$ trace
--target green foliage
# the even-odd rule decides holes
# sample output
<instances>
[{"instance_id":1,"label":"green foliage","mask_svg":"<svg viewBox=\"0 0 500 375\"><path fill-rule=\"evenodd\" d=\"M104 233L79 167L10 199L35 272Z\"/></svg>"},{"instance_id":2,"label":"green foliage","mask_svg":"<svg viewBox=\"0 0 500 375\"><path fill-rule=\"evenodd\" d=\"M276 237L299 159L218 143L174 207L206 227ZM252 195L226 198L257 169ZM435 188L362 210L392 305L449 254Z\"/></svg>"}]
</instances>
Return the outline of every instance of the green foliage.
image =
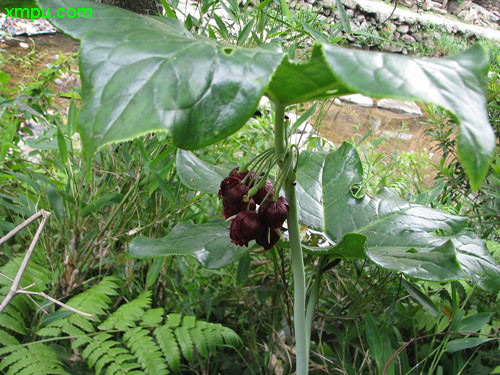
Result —
<instances>
[{"instance_id":1,"label":"green foliage","mask_svg":"<svg viewBox=\"0 0 500 375\"><path fill-rule=\"evenodd\" d=\"M105 311L109 309L112 301L109 297L115 295L118 287L117 278L107 277L98 284L71 299L67 304L82 309L97 306L95 319L88 319L78 315L73 315L52 321L38 331L38 335L45 337L63 338L65 334L73 338L72 349L78 349L90 368L94 368L97 374L168 374L169 370L178 371L183 357L188 362L192 362L197 354L205 358L216 353L219 348L225 345L235 347L240 345L240 340L234 331L221 325L196 320L195 317L172 314L165 316L163 308L151 308L151 292L145 292L133 300L120 306L102 321Z\"/></svg>"},{"instance_id":2,"label":"green foliage","mask_svg":"<svg viewBox=\"0 0 500 375\"><path fill-rule=\"evenodd\" d=\"M497 155L490 167L486 178L480 189L474 193L470 180L459 161L457 152L456 127L456 120L448 112L429 105L427 112L429 116L427 132L435 142L434 151L442 155L438 168L433 195L441 205L455 208L457 213L467 216L470 224L481 237L496 240L500 239L500 159ZM497 149L500 145L500 56L498 47L490 48L491 62L488 77L488 114L495 133Z\"/></svg>"},{"instance_id":3,"label":"green foliage","mask_svg":"<svg viewBox=\"0 0 500 375\"><path fill-rule=\"evenodd\" d=\"M242 127L255 110L261 96L265 94L275 102L286 105L353 93L362 93L377 97L391 97L432 102L452 111L460 123L458 155L475 189L484 178L495 148L484 107L484 76L487 66L485 52L478 46L453 59L423 60L401 56L338 48L325 44L315 44L308 62L290 60L287 54L266 48L244 49L217 43L209 38L195 37L174 20L146 18L129 12L94 4L94 12L99 15L90 23L80 19L52 19L55 25L82 42L81 72L84 97L80 119L80 132L88 158L104 145L131 139L151 132L166 131L172 134L174 143L180 147L191 149L203 147L226 137ZM54 8L61 7L82 6L87 3L74 0L40 0L40 5ZM127 58L138 46L137 35L148 35L149 42L133 62ZM479 109L476 114L463 108L464 101ZM168 78L174 75L184 85L182 90ZM382 64L383 68L374 77L372 68ZM127 80L131 75L142 84L136 85ZM105 58L105 50L113 54L113 59ZM232 72L222 78L215 72ZM106 34L106 44L99 39ZM296 75L309 78L297 80ZM169 63L175 55L175 64ZM141 123L140 128L132 124ZM475 152L479 146L481 153Z\"/></svg>"},{"instance_id":4,"label":"green foliage","mask_svg":"<svg viewBox=\"0 0 500 375\"><path fill-rule=\"evenodd\" d=\"M16 295L0 315L0 372L7 374L28 375L69 374L62 365L55 350L46 344L38 343L23 345L17 338L21 336L28 337L32 328L31 321L33 313L33 302L25 295ZM50 277L49 271L38 264L32 259L21 280L20 286L25 287L32 285L29 291L44 291ZM0 268L0 272L12 280L15 276L22 260L20 256L9 261ZM0 276L0 300L4 299L10 288L12 281ZM34 295L35 300L41 301Z\"/></svg>"}]
</instances>

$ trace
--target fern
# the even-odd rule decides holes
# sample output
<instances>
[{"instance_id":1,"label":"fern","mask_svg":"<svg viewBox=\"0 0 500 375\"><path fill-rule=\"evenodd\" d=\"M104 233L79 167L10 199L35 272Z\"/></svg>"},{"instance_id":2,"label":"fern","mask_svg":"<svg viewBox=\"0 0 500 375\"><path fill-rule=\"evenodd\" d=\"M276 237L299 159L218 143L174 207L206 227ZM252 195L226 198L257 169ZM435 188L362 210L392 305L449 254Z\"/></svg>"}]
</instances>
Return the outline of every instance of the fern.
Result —
<instances>
[{"instance_id":1,"label":"fern","mask_svg":"<svg viewBox=\"0 0 500 375\"><path fill-rule=\"evenodd\" d=\"M34 312L33 303L24 295L16 295L0 315L0 372L10 375L12 374L23 375L70 374L64 370L62 363L59 360L56 352L50 347L41 343L23 344L18 340L17 335L28 335L29 328L26 324L31 322ZM34 284L29 290L36 291L42 291L46 289L51 274L48 269L39 265L32 259L24 273L20 285L24 287ZM23 257L19 257L11 260L0 268L0 272L10 278L14 279ZM4 299L10 288L12 282L0 276L0 300Z\"/></svg>"},{"instance_id":2,"label":"fern","mask_svg":"<svg viewBox=\"0 0 500 375\"><path fill-rule=\"evenodd\" d=\"M240 338L234 331L222 325L199 321L195 317L176 314L165 315L164 308L151 308L151 292L145 292L133 300L118 307L113 313L106 315L119 288L119 280L114 277L106 277L98 284L70 299L67 304L83 311L95 313L94 318L87 318L77 314L65 315L58 311L52 315L60 317L39 330L37 334L42 337L59 338L72 337L71 346L73 350L79 352L89 367L94 370L96 375L102 374L109 375L141 374L162 375L171 373L179 370L182 362L192 363L199 356L207 358L223 346L237 346L241 344ZM4 370L6 375L15 374L27 375L67 374L52 348L41 343L21 344L15 336L26 331L21 304L4 319L3 325L8 326L6 330L0 329L0 341L4 346L0 351L0 372Z\"/></svg>"},{"instance_id":3,"label":"fern","mask_svg":"<svg viewBox=\"0 0 500 375\"><path fill-rule=\"evenodd\" d=\"M73 337L72 348L81 351L81 355L89 367L95 369L96 374L116 375L135 374L163 375L178 371L183 360L191 363L197 354L204 358L217 352L222 345L233 346L240 345L240 339L234 331L222 325L199 321L195 317L176 314L170 314L166 316L163 308L151 308L151 292L147 291L129 302L120 306L100 323L102 314L98 314L94 320L75 315L54 321L39 331L39 335L55 337L66 334ZM91 298L101 301L99 311L104 311L110 304L106 298L114 294L117 287L117 279L107 278L98 285L71 299L68 304L79 300L82 304L72 306L85 310L84 302L93 294L100 293L99 297L94 296Z\"/></svg>"}]
</instances>

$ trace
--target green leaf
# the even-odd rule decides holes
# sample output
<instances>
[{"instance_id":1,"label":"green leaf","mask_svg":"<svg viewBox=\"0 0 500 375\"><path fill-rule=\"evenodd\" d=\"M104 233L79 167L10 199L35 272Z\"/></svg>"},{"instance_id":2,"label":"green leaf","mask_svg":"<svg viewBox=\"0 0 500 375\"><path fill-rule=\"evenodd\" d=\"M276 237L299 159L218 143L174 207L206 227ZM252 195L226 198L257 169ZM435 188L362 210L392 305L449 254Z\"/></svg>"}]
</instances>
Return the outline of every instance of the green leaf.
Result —
<instances>
[{"instance_id":1,"label":"green leaf","mask_svg":"<svg viewBox=\"0 0 500 375\"><path fill-rule=\"evenodd\" d=\"M417 285L411 283L404 279L402 279L402 283L412 298L415 300L435 317L438 317L440 314L439 310L432 300L419 289Z\"/></svg>"},{"instance_id":2,"label":"green leaf","mask_svg":"<svg viewBox=\"0 0 500 375\"><path fill-rule=\"evenodd\" d=\"M472 188L476 191L487 174L489 165L495 154L495 139L487 115L485 94L488 58L483 47L477 45L454 58L434 59L415 59L393 54L373 53L351 49L341 49L324 45L325 57L329 65L343 82L343 86L354 92L358 92L374 97L391 97L412 100L418 100L439 105L453 113L459 121L460 129L458 140L458 156L471 182Z\"/></svg>"},{"instance_id":3,"label":"green leaf","mask_svg":"<svg viewBox=\"0 0 500 375\"><path fill-rule=\"evenodd\" d=\"M180 149L177 152L176 161L177 171L182 183L192 189L215 194L219 191L221 181L228 176L230 170L226 168L211 165L202 161L191 152Z\"/></svg>"},{"instance_id":4,"label":"green leaf","mask_svg":"<svg viewBox=\"0 0 500 375\"><path fill-rule=\"evenodd\" d=\"M281 60L283 54L264 49L247 49L227 46L211 39L191 35L176 19L148 17L93 2L72 0L40 0L39 6L53 8L92 8L92 19L50 19L54 24L72 37L81 39L82 106L79 121L79 127L86 157L90 157L100 148L107 144L124 141L152 132L167 131L172 134L174 143L180 147L190 149L202 147L224 138L239 129L253 114L272 74Z\"/></svg>"},{"instance_id":5,"label":"green leaf","mask_svg":"<svg viewBox=\"0 0 500 375\"><path fill-rule=\"evenodd\" d=\"M462 350L466 349L473 348L486 342L494 340L493 338L481 338L478 337L474 338L468 338L453 340L448 342L446 349L447 352L453 353Z\"/></svg>"},{"instance_id":6,"label":"green leaf","mask_svg":"<svg viewBox=\"0 0 500 375\"><path fill-rule=\"evenodd\" d=\"M486 313L479 313L460 320L457 324L456 331L465 332L475 332L479 331L482 327L486 325L490 319L493 313L488 312Z\"/></svg>"},{"instance_id":7,"label":"green leaf","mask_svg":"<svg viewBox=\"0 0 500 375\"><path fill-rule=\"evenodd\" d=\"M176 225L166 237L160 238L151 238L139 237L133 240L129 246L128 253L134 257L143 258L158 256L175 255L189 255L194 257L204 266L208 268L221 268L237 260L242 256L249 251L249 248L238 246L232 243L229 236L229 224L220 219L201 224L180 223Z\"/></svg>"},{"instance_id":8,"label":"green leaf","mask_svg":"<svg viewBox=\"0 0 500 375\"><path fill-rule=\"evenodd\" d=\"M371 356L377 363L377 367L381 368L380 367L383 354L383 350L382 341L378 329L377 324L370 312L365 317L366 337L368 345L370 349Z\"/></svg>"},{"instance_id":9,"label":"green leaf","mask_svg":"<svg viewBox=\"0 0 500 375\"><path fill-rule=\"evenodd\" d=\"M340 242L348 234L356 234L366 236L366 254L368 258L383 268L404 273L421 279L441 281L460 279L464 276L462 270L474 281L483 287L497 290L500 286L500 268L490 256L483 242L465 228L466 218L451 215L423 206L407 202L386 188L373 197L363 196L353 190L362 186L363 169L358 153L352 145L346 142L338 149L330 154L304 152L300 155L297 174L297 195L299 207L299 222L303 225L323 233L334 242Z\"/></svg>"},{"instance_id":10,"label":"green leaf","mask_svg":"<svg viewBox=\"0 0 500 375\"><path fill-rule=\"evenodd\" d=\"M92 213L97 212L104 207L120 203L123 198L123 194L117 193L106 193L100 198L94 201L83 208L80 213L81 216L84 217Z\"/></svg>"},{"instance_id":11,"label":"green leaf","mask_svg":"<svg viewBox=\"0 0 500 375\"><path fill-rule=\"evenodd\" d=\"M340 14L340 18L342 25L344 31L348 33L352 32L350 24L349 18L341 1L342 0L336 0L337 9L339 10Z\"/></svg>"},{"instance_id":12,"label":"green leaf","mask_svg":"<svg viewBox=\"0 0 500 375\"><path fill-rule=\"evenodd\" d=\"M64 200L62 194L56 189L52 186L50 184L47 188L47 195L49 202L50 207L53 212L55 213L56 217L60 220L65 217Z\"/></svg>"},{"instance_id":13,"label":"green leaf","mask_svg":"<svg viewBox=\"0 0 500 375\"><path fill-rule=\"evenodd\" d=\"M237 45L240 46L244 46L246 42L254 24L254 19L251 19L246 25L240 32L237 39Z\"/></svg>"},{"instance_id":14,"label":"green leaf","mask_svg":"<svg viewBox=\"0 0 500 375\"><path fill-rule=\"evenodd\" d=\"M159 258L155 258L157 259L154 259L148 271L146 279L146 288L150 288L155 284L158 279L159 275L160 275L164 260L165 259Z\"/></svg>"},{"instance_id":15,"label":"green leaf","mask_svg":"<svg viewBox=\"0 0 500 375\"><path fill-rule=\"evenodd\" d=\"M236 277L236 280L238 284L243 284L248 278L251 266L251 258L248 252L240 258L238 265Z\"/></svg>"}]
</instances>

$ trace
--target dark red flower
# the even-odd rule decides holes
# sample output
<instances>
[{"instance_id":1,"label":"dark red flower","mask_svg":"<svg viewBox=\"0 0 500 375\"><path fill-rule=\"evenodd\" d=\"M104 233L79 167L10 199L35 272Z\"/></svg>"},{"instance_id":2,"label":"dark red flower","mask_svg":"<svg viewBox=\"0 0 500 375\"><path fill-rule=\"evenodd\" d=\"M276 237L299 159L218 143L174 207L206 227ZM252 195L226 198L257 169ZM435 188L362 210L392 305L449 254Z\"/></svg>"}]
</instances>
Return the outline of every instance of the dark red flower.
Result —
<instances>
[{"instance_id":1,"label":"dark red flower","mask_svg":"<svg viewBox=\"0 0 500 375\"><path fill-rule=\"evenodd\" d=\"M230 228L230 237L232 242L240 246L248 246L248 241L255 240L261 237L265 231L265 227L261 221L256 211L252 210L246 210L238 213L237 217L233 219Z\"/></svg>"},{"instance_id":2,"label":"dark red flower","mask_svg":"<svg viewBox=\"0 0 500 375\"><path fill-rule=\"evenodd\" d=\"M258 235L256 241L259 245L263 246L265 250L271 249L277 242L279 240L280 236L278 233L277 229L269 228L271 227L266 227L264 231Z\"/></svg>"},{"instance_id":3,"label":"dark red flower","mask_svg":"<svg viewBox=\"0 0 500 375\"><path fill-rule=\"evenodd\" d=\"M248 170L246 170L240 173L239 170L240 168L238 167L236 167L232 169L229 174L230 177L235 177L241 180L245 178L248 173Z\"/></svg>"},{"instance_id":4,"label":"dark red flower","mask_svg":"<svg viewBox=\"0 0 500 375\"><path fill-rule=\"evenodd\" d=\"M231 201L228 199L223 199L223 210L222 212L225 218L226 219L239 213L240 212L248 209L253 211L256 209L256 205L254 200L250 198L249 204L243 201L239 202L235 202Z\"/></svg>"},{"instance_id":5,"label":"dark red flower","mask_svg":"<svg viewBox=\"0 0 500 375\"><path fill-rule=\"evenodd\" d=\"M220 189L218 193L218 198L222 198L226 196L228 191L229 190L236 185L240 183L241 183L241 179L238 178L234 176L230 176L223 179L220 185Z\"/></svg>"},{"instance_id":6,"label":"dark red flower","mask_svg":"<svg viewBox=\"0 0 500 375\"><path fill-rule=\"evenodd\" d=\"M257 192L253 197L257 204L261 204L264 199L269 191L272 190L273 186L272 182L268 179L267 178L266 184L264 187L260 188ZM273 194L271 192L268 196L268 200L273 198Z\"/></svg>"},{"instance_id":7,"label":"dark red flower","mask_svg":"<svg viewBox=\"0 0 500 375\"><path fill-rule=\"evenodd\" d=\"M259 209L259 215L264 223L272 228L280 228L288 216L289 209L289 205L286 199L280 196L276 201L269 199L262 203Z\"/></svg>"},{"instance_id":8,"label":"dark red flower","mask_svg":"<svg viewBox=\"0 0 500 375\"><path fill-rule=\"evenodd\" d=\"M227 190L223 197L225 201L226 200L232 204L237 204L242 203L244 199L248 192L249 188L248 186L241 183L237 183L239 184L234 184L232 187ZM246 204L247 202L248 204L248 198L247 200Z\"/></svg>"}]
</instances>

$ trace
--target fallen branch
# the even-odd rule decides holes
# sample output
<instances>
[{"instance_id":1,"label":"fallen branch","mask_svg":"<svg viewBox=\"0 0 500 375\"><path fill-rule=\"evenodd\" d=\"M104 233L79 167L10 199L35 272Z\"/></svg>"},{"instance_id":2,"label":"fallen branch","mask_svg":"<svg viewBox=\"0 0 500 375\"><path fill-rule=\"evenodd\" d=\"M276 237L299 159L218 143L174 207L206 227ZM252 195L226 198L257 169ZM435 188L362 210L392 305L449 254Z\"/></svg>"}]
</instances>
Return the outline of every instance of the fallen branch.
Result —
<instances>
[{"instance_id":1,"label":"fallen branch","mask_svg":"<svg viewBox=\"0 0 500 375\"><path fill-rule=\"evenodd\" d=\"M40 210L15 228L6 235L0 239L0 245L4 243L28 225L40 217L42 217L42 219L19 268L13 281L7 275L0 274L1 276L13 282L8 293L0 305L0 313L2 313L15 295L19 294L25 294L34 302L31 296L34 295L40 296L75 313L88 317L93 317L94 315L80 311L57 300L42 292L34 292L26 290L35 285L34 283L24 288L20 286L20 282L39 239L46 222L50 215L50 212L44 210Z\"/></svg>"}]
</instances>

